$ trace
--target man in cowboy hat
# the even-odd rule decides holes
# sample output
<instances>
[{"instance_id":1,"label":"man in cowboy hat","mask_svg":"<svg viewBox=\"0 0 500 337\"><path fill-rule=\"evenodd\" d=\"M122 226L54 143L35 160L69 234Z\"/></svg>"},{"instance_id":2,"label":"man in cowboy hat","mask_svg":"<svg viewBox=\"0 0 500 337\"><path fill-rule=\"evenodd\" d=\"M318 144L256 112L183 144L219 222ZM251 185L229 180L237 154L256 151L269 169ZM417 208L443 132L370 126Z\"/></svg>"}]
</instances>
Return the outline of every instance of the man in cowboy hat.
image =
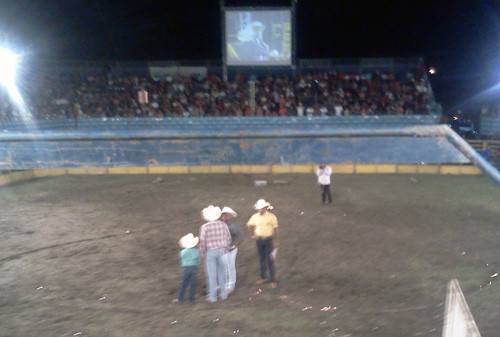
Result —
<instances>
[{"instance_id":1,"label":"man in cowboy hat","mask_svg":"<svg viewBox=\"0 0 500 337\"><path fill-rule=\"evenodd\" d=\"M231 208L226 206L222 210L222 220L226 223L231 234L232 241L228 252L224 256L226 264L227 276L227 289L228 295L234 291L236 280L236 266L235 268L236 256L238 251L238 247L244 239L244 235L242 229L234 219L237 217L237 213Z\"/></svg>"},{"instance_id":2,"label":"man in cowboy hat","mask_svg":"<svg viewBox=\"0 0 500 337\"><path fill-rule=\"evenodd\" d=\"M200 226L200 253L205 262L206 268L206 272L208 296L207 302L217 302L217 287L220 287L220 298L223 300L227 299L226 278L226 268L223 257L231 243L231 235L225 222L220 220L222 212L220 208L211 205L202 210L202 218L208 222Z\"/></svg>"},{"instance_id":3,"label":"man in cowboy hat","mask_svg":"<svg viewBox=\"0 0 500 337\"><path fill-rule=\"evenodd\" d=\"M270 51L269 45L263 41L263 33L265 29L264 24L258 21L253 21L237 33L237 38L238 42L235 43L233 47L240 60L247 61L264 61L269 59Z\"/></svg>"},{"instance_id":4,"label":"man in cowboy hat","mask_svg":"<svg viewBox=\"0 0 500 337\"><path fill-rule=\"evenodd\" d=\"M181 286L177 299L173 302L182 302L184 297L185 290L189 287L188 301L193 304L196 290L196 275L198 266L200 263L200 255L198 249L195 248L199 241L199 237L194 237L193 233L190 233L180 238L179 243L182 249L179 253L180 262L183 269L183 274Z\"/></svg>"},{"instance_id":5,"label":"man in cowboy hat","mask_svg":"<svg viewBox=\"0 0 500 337\"><path fill-rule=\"evenodd\" d=\"M258 285L267 282L266 273L269 269L269 286L273 289L277 287L275 276L275 270L274 261L272 255L273 248L277 248L279 246L278 235L278 222L276 216L270 212L271 206L268 202L263 199L259 199L254 206L254 209L258 211L248 220L247 227L252 237L256 242L259 257L260 267L260 278L257 282Z\"/></svg>"}]
</instances>

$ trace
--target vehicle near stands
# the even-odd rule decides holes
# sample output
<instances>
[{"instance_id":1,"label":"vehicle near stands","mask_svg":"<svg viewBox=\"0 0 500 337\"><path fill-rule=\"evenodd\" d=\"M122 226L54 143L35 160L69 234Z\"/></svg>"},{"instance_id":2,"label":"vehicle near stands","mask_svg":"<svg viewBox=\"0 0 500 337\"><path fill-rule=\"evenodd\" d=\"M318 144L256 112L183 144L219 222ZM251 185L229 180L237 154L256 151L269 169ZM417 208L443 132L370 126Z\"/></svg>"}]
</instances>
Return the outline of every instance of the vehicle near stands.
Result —
<instances>
[{"instance_id":1,"label":"vehicle near stands","mask_svg":"<svg viewBox=\"0 0 500 337\"><path fill-rule=\"evenodd\" d=\"M452 116L450 120L449 125L454 131L464 138L471 139L475 139L479 138L479 134L474 123L468 118L459 113Z\"/></svg>"}]
</instances>

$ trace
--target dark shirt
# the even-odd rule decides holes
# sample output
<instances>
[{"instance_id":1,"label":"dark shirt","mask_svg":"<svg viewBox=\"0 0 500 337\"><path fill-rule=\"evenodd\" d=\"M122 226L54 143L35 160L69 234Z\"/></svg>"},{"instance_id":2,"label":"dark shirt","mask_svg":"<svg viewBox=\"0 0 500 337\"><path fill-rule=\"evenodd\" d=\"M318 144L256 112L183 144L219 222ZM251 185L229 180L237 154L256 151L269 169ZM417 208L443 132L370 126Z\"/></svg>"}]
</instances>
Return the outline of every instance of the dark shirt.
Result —
<instances>
[{"instance_id":1,"label":"dark shirt","mask_svg":"<svg viewBox=\"0 0 500 337\"><path fill-rule=\"evenodd\" d=\"M244 238L244 234L241 228L234 220L231 220L227 222L227 225L231 235L232 240L231 241L231 245L234 245L236 241L245 239Z\"/></svg>"}]
</instances>

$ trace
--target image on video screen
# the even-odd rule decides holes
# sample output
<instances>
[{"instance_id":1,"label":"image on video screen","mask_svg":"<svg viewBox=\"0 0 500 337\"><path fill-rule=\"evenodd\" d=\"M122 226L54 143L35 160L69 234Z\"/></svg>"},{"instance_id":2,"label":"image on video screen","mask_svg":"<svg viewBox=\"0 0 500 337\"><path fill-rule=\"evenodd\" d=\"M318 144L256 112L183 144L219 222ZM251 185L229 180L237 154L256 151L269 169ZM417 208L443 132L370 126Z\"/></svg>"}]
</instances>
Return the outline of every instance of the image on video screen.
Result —
<instances>
[{"instance_id":1,"label":"image on video screen","mask_svg":"<svg viewBox=\"0 0 500 337\"><path fill-rule=\"evenodd\" d=\"M229 10L225 12L226 16L225 25L226 61L226 65L291 65L292 35L291 14L291 10L261 10L241 11Z\"/></svg>"}]
</instances>

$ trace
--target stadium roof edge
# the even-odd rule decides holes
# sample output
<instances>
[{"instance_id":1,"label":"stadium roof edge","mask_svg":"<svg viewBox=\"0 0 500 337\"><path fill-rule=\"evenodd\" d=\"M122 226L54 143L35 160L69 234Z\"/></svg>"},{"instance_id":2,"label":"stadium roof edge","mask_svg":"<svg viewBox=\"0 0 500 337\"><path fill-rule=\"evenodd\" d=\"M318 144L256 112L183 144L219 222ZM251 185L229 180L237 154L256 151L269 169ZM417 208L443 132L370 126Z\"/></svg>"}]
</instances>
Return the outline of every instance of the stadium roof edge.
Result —
<instances>
[{"instance_id":1,"label":"stadium roof edge","mask_svg":"<svg viewBox=\"0 0 500 337\"><path fill-rule=\"evenodd\" d=\"M102 66L120 64L131 64L155 66L222 66L222 60L218 59L164 60L115 60L117 59L101 60L71 59L39 58L32 62L47 65L62 65L69 66L73 65ZM423 57L419 56L413 57L389 57L343 58L297 58L298 64L311 63L318 63L316 62L335 64L364 65L366 66L373 65L413 65L417 67L422 65L424 61Z\"/></svg>"}]
</instances>

